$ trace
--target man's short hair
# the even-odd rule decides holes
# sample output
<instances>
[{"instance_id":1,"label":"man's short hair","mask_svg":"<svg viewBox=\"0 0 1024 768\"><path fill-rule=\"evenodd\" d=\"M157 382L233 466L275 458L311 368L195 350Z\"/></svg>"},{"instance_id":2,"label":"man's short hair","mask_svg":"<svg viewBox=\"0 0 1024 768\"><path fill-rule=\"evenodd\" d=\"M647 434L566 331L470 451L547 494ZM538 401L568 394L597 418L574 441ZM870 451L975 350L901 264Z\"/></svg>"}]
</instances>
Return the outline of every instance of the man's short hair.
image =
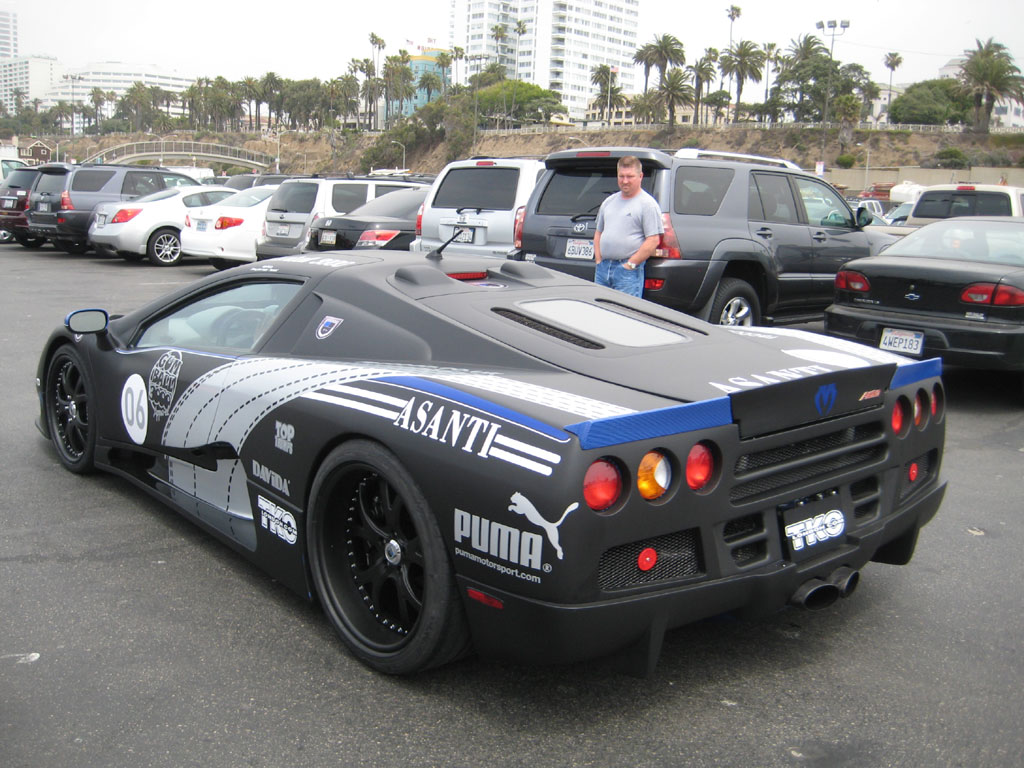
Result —
<instances>
[{"instance_id":1,"label":"man's short hair","mask_svg":"<svg viewBox=\"0 0 1024 768\"><path fill-rule=\"evenodd\" d=\"M637 157L629 155L621 157L617 162L617 170L632 169L636 171L638 175L642 175L642 167L641 163Z\"/></svg>"}]
</instances>

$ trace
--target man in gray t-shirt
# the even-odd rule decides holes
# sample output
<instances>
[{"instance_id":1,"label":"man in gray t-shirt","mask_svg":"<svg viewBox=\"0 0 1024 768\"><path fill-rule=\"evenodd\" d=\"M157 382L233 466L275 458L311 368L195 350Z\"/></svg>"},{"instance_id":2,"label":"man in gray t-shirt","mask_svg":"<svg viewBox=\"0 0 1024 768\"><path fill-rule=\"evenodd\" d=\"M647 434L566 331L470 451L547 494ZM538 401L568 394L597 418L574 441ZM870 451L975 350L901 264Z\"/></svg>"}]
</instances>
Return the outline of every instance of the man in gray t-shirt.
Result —
<instances>
[{"instance_id":1,"label":"man in gray t-shirt","mask_svg":"<svg viewBox=\"0 0 1024 768\"><path fill-rule=\"evenodd\" d=\"M643 176L641 164L635 156L624 156L617 162L617 178L620 191L606 198L599 209L594 240L595 282L641 298L644 282L644 263L655 252L664 229L660 207L655 199L640 187Z\"/></svg>"}]
</instances>

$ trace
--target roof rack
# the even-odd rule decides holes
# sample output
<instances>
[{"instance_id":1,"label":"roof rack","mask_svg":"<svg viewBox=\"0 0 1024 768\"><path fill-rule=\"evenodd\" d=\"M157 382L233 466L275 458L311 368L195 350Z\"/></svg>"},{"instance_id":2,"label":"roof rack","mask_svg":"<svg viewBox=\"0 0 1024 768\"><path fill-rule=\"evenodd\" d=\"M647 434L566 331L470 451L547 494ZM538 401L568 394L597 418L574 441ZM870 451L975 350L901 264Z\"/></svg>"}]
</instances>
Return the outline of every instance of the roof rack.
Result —
<instances>
[{"instance_id":1,"label":"roof rack","mask_svg":"<svg viewBox=\"0 0 1024 768\"><path fill-rule=\"evenodd\" d=\"M707 158L714 158L739 161L754 162L788 168L796 170L802 170L798 165L782 158L778 158L716 150L706 150L688 147L679 149L674 156L678 158L694 159Z\"/></svg>"}]
</instances>

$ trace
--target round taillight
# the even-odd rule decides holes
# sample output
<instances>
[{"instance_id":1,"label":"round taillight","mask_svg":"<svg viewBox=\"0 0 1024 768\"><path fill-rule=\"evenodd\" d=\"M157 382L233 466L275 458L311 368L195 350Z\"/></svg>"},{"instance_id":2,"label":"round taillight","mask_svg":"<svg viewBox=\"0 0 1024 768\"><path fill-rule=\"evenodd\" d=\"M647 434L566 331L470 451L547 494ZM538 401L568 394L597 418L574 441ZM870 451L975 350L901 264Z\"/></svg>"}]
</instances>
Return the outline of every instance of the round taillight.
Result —
<instances>
[{"instance_id":1,"label":"round taillight","mask_svg":"<svg viewBox=\"0 0 1024 768\"><path fill-rule=\"evenodd\" d=\"M907 413L909 406L905 397L901 397L892 405L892 416L890 419L893 433L901 437L906 434L905 429L907 426Z\"/></svg>"},{"instance_id":2,"label":"round taillight","mask_svg":"<svg viewBox=\"0 0 1024 768\"><path fill-rule=\"evenodd\" d=\"M656 564L658 557L657 551L653 548L647 547L640 552L637 562L637 567L642 571L646 572L651 570Z\"/></svg>"},{"instance_id":3,"label":"round taillight","mask_svg":"<svg viewBox=\"0 0 1024 768\"><path fill-rule=\"evenodd\" d=\"M712 479L715 471L715 463L714 452L707 443L702 442L694 445L687 456L686 467L686 478L689 488L696 491L704 489Z\"/></svg>"},{"instance_id":4,"label":"round taillight","mask_svg":"<svg viewBox=\"0 0 1024 768\"><path fill-rule=\"evenodd\" d=\"M937 422L942 418L944 411L944 394L941 384L936 383L932 389L931 404L932 419Z\"/></svg>"},{"instance_id":5,"label":"round taillight","mask_svg":"<svg viewBox=\"0 0 1024 768\"><path fill-rule=\"evenodd\" d=\"M651 501L659 498L665 494L669 487L672 477L671 465L667 457L662 452L654 450L647 453L641 461L637 474L637 487L640 494L644 499Z\"/></svg>"},{"instance_id":6,"label":"round taillight","mask_svg":"<svg viewBox=\"0 0 1024 768\"><path fill-rule=\"evenodd\" d=\"M915 482L918 476L919 472L919 468L917 462L912 462L908 469L908 479L911 483Z\"/></svg>"},{"instance_id":7,"label":"round taillight","mask_svg":"<svg viewBox=\"0 0 1024 768\"><path fill-rule=\"evenodd\" d=\"M606 510L618 501L622 492L622 478L619 470L615 463L607 459L603 458L593 462L587 470L583 482L583 495L586 502L591 509L597 511Z\"/></svg>"},{"instance_id":8,"label":"round taillight","mask_svg":"<svg viewBox=\"0 0 1024 768\"><path fill-rule=\"evenodd\" d=\"M930 412L929 398L927 394L924 390L919 390L915 397L913 407L913 416L914 426L919 429L923 429L926 426Z\"/></svg>"}]
</instances>

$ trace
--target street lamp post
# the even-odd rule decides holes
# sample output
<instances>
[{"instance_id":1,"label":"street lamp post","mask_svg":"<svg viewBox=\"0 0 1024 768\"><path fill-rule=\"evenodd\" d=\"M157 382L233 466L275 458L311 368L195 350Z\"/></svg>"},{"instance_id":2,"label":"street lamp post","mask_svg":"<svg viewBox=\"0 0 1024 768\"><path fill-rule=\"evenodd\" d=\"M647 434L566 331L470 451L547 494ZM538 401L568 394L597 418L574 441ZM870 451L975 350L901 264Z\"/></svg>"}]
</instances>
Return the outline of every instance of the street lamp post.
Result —
<instances>
[{"instance_id":1,"label":"street lamp post","mask_svg":"<svg viewBox=\"0 0 1024 768\"><path fill-rule=\"evenodd\" d=\"M837 21L830 20L826 22L820 21L816 22L816 28L824 34L827 27L831 36L831 42L829 50L829 69L822 121L821 162L825 162L826 129L828 117L828 109L832 79L833 59L835 36L844 34L851 24L848 20Z\"/></svg>"},{"instance_id":2,"label":"street lamp post","mask_svg":"<svg viewBox=\"0 0 1024 768\"><path fill-rule=\"evenodd\" d=\"M399 145L402 149L402 169L405 170L406 168L406 147L403 143L393 140L389 143Z\"/></svg>"},{"instance_id":3,"label":"street lamp post","mask_svg":"<svg viewBox=\"0 0 1024 768\"><path fill-rule=\"evenodd\" d=\"M71 86L71 138L74 139L75 113L75 82L83 79L82 75L70 74L63 74L62 78L69 81Z\"/></svg>"}]
</instances>

